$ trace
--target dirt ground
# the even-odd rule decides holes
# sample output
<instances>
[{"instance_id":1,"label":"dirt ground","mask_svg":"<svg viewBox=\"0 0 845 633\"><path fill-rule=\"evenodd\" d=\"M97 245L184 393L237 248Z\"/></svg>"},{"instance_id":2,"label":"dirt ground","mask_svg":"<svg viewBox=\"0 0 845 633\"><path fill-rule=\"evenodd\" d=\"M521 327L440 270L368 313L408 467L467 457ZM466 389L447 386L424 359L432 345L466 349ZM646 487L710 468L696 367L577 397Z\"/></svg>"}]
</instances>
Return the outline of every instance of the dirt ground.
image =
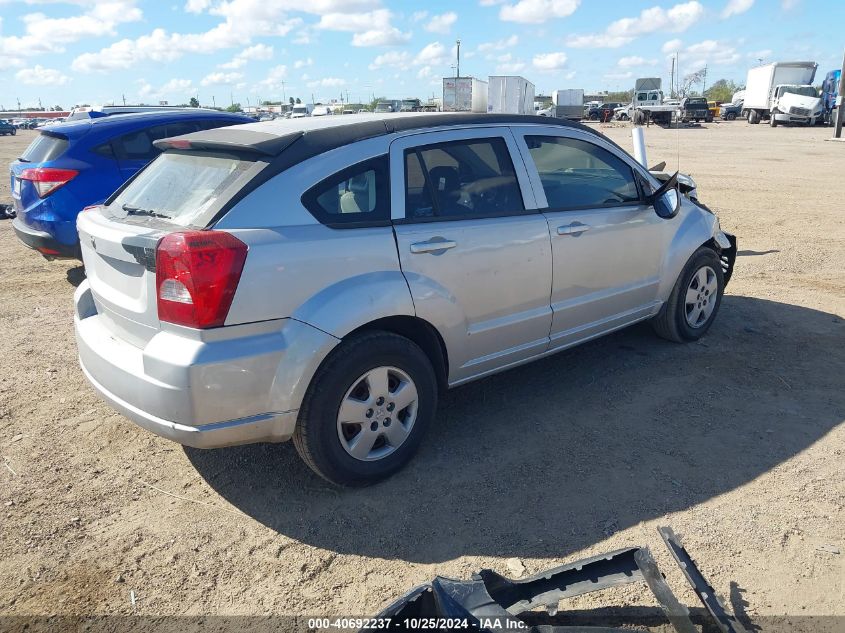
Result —
<instances>
[{"instance_id":1,"label":"dirt ground","mask_svg":"<svg viewBox=\"0 0 845 633\"><path fill-rule=\"evenodd\" d=\"M17 242L9 221L0 221L0 514L0 615L113 614L170 615L368 615L435 574L464 578L481 567L526 575L577 558L631 545L648 545L679 599L691 606L700 606L659 539L657 525L672 525L715 588L740 615L758 624L771 615L845 615L845 224L837 174L845 163L845 143L826 142L831 130L756 126L741 121L677 130L647 129L649 162L664 160L695 177L702 199L720 215L723 228L738 235L740 250L735 272L712 331L698 344L678 345L659 340L643 324L567 352L455 390L446 396L421 452L408 468L385 483L363 490L337 490L316 477L301 463L290 443L205 451L183 448L137 428L101 402L87 384L77 364L72 328L72 294L83 273L75 263L46 261ZM561 606L649 608L656 604L643 585L634 585L583 597ZM36 133L0 138L0 164L19 155ZM629 126L601 128L625 148L631 147ZM0 179L0 201L10 201L8 177Z\"/></svg>"}]
</instances>

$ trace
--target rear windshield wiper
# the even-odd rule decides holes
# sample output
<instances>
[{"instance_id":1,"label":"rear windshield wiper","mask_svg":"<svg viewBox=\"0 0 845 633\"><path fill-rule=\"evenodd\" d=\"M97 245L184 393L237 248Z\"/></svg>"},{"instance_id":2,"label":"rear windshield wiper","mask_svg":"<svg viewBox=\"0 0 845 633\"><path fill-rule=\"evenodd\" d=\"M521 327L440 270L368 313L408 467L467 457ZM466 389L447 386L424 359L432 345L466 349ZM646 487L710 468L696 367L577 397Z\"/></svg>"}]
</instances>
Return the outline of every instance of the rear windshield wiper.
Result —
<instances>
[{"instance_id":1,"label":"rear windshield wiper","mask_svg":"<svg viewBox=\"0 0 845 633\"><path fill-rule=\"evenodd\" d=\"M158 213L156 211L133 206L127 204L123 204L121 208L125 211L130 215L137 215L139 216L144 215L152 217L165 218L169 220L170 216L164 214Z\"/></svg>"}]
</instances>

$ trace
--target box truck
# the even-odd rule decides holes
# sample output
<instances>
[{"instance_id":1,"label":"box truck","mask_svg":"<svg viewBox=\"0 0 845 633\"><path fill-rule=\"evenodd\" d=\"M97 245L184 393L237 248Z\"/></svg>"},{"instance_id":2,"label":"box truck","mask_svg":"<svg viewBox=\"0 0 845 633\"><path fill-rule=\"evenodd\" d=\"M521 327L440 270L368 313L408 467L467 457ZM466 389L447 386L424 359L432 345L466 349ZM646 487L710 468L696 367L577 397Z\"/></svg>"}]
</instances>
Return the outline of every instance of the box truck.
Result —
<instances>
[{"instance_id":1,"label":"box truck","mask_svg":"<svg viewBox=\"0 0 845 633\"><path fill-rule=\"evenodd\" d=\"M490 76L488 80L487 113L528 114L535 114L534 106L535 88L534 84L520 76Z\"/></svg>"},{"instance_id":2,"label":"box truck","mask_svg":"<svg viewBox=\"0 0 845 633\"><path fill-rule=\"evenodd\" d=\"M584 89L565 89L552 91L553 112L553 116L560 118L579 120L583 118L585 113L584 102Z\"/></svg>"},{"instance_id":3,"label":"box truck","mask_svg":"<svg viewBox=\"0 0 845 633\"><path fill-rule=\"evenodd\" d=\"M823 116L822 102L812 84L817 68L816 62L777 62L751 68L748 72L742 113L750 124L757 124L762 120L768 119L772 128L781 123L800 123L811 125L815 124L817 118Z\"/></svg>"},{"instance_id":4,"label":"box truck","mask_svg":"<svg viewBox=\"0 0 845 633\"><path fill-rule=\"evenodd\" d=\"M483 113L487 111L487 82L473 77L451 77L443 79L443 98L442 103L443 111L458 112L470 112Z\"/></svg>"}]
</instances>

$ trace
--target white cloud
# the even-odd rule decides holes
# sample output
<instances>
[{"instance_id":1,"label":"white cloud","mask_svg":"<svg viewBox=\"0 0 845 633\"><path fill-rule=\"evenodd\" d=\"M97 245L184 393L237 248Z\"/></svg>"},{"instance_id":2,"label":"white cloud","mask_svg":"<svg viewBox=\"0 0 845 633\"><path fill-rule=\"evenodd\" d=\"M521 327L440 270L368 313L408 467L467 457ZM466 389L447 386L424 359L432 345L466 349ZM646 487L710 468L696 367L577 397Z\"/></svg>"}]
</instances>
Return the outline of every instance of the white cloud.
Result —
<instances>
[{"instance_id":1,"label":"white cloud","mask_svg":"<svg viewBox=\"0 0 845 633\"><path fill-rule=\"evenodd\" d=\"M176 79L174 78L165 83L159 91L166 94L171 93L187 93L191 91L193 87L193 82L189 79Z\"/></svg>"},{"instance_id":2,"label":"white cloud","mask_svg":"<svg viewBox=\"0 0 845 633\"><path fill-rule=\"evenodd\" d=\"M683 46L682 40L676 38L665 42L661 48L661 52L665 54L675 53L675 52L680 50Z\"/></svg>"},{"instance_id":3,"label":"white cloud","mask_svg":"<svg viewBox=\"0 0 845 633\"><path fill-rule=\"evenodd\" d=\"M610 80L616 80L629 79L633 77L633 73L630 71L625 72L615 72L607 73L603 75L604 78Z\"/></svg>"},{"instance_id":4,"label":"white cloud","mask_svg":"<svg viewBox=\"0 0 845 633\"><path fill-rule=\"evenodd\" d=\"M421 11L417 11L412 14L411 19L414 22L418 22L424 20L428 15L428 11L423 10Z\"/></svg>"},{"instance_id":5,"label":"white cloud","mask_svg":"<svg viewBox=\"0 0 845 633\"><path fill-rule=\"evenodd\" d=\"M387 67L402 67L407 66L410 62L410 54L406 51L388 51L386 53L376 56L372 63L367 67L371 70L376 70Z\"/></svg>"},{"instance_id":6,"label":"white cloud","mask_svg":"<svg viewBox=\"0 0 845 633\"><path fill-rule=\"evenodd\" d=\"M310 88L315 88L322 87L324 88L345 86L347 84L346 80L339 78L332 77L328 77L320 80L310 82L306 85Z\"/></svg>"},{"instance_id":7,"label":"white cloud","mask_svg":"<svg viewBox=\"0 0 845 633\"><path fill-rule=\"evenodd\" d=\"M200 83L201 86L220 85L230 85L235 83L243 78L243 74L236 72L229 73L219 72L213 72L202 79Z\"/></svg>"},{"instance_id":8,"label":"white cloud","mask_svg":"<svg viewBox=\"0 0 845 633\"><path fill-rule=\"evenodd\" d=\"M667 10L657 6L642 10L638 17L618 19L610 24L603 33L570 36L567 41L568 45L577 48L597 47L608 48L615 48L624 46L640 36L660 31L677 32L682 32L686 30L699 20L704 14L704 7L696 0L674 5Z\"/></svg>"},{"instance_id":9,"label":"white cloud","mask_svg":"<svg viewBox=\"0 0 845 633\"><path fill-rule=\"evenodd\" d=\"M447 66L452 63L454 56L454 52L450 51L440 42L432 42L424 47L414 58L413 63L416 65Z\"/></svg>"},{"instance_id":10,"label":"white cloud","mask_svg":"<svg viewBox=\"0 0 845 633\"><path fill-rule=\"evenodd\" d=\"M495 70L496 74L512 74L520 72L526 67L525 63L519 60L514 59L511 53L507 53L496 57L497 64Z\"/></svg>"},{"instance_id":11,"label":"white cloud","mask_svg":"<svg viewBox=\"0 0 845 633\"><path fill-rule=\"evenodd\" d=\"M241 68L246 65L249 60L268 60L272 58L274 51L273 47L263 44L258 44L247 48L239 53L229 62L219 65L223 69L236 69Z\"/></svg>"},{"instance_id":12,"label":"white cloud","mask_svg":"<svg viewBox=\"0 0 845 633\"><path fill-rule=\"evenodd\" d=\"M258 83L261 85L273 89L282 87L282 82L287 78L288 72L287 65L277 65L269 70L267 76Z\"/></svg>"},{"instance_id":13,"label":"white cloud","mask_svg":"<svg viewBox=\"0 0 845 633\"><path fill-rule=\"evenodd\" d=\"M788 11L793 9L797 7L801 0L781 0L781 7L784 11Z\"/></svg>"},{"instance_id":14,"label":"white cloud","mask_svg":"<svg viewBox=\"0 0 845 633\"><path fill-rule=\"evenodd\" d=\"M65 85L70 80L61 71L54 69L44 67L40 65L35 65L34 67L21 69L15 74L15 78L22 83L30 85L38 85L42 86L47 85Z\"/></svg>"},{"instance_id":15,"label":"white cloud","mask_svg":"<svg viewBox=\"0 0 845 633\"><path fill-rule=\"evenodd\" d=\"M308 57L307 59L296 60L294 63L294 69L300 69L306 67L312 66L314 62L312 58Z\"/></svg>"},{"instance_id":16,"label":"white cloud","mask_svg":"<svg viewBox=\"0 0 845 633\"><path fill-rule=\"evenodd\" d=\"M407 42L412 34L402 32L391 24L392 14L388 9L378 9L369 12L347 13L339 12L327 13L323 15L317 25L319 29L347 32L353 32L352 45L357 47L380 46L390 46Z\"/></svg>"},{"instance_id":17,"label":"white cloud","mask_svg":"<svg viewBox=\"0 0 845 633\"><path fill-rule=\"evenodd\" d=\"M573 14L580 4L580 0L520 0L514 4L506 4L501 7L499 14L500 20L522 23L542 23L551 18L563 18Z\"/></svg>"},{"instance_id":18,"label":"white cloud","mask_svg":"<svg viewBox=\"0 0 845 633\"><path fill-rule=\"evenodd\" d=\"M425 26L425 30L436 33L447 34L451 29L452 25L456 22L458 17L455 12L449 12L442 14L433 16L429 23Z\"/></svg>"},{"instance_id":19,"label":"white cloud","mask_svg":"<svg viewBox=\"0 0 845 633\"><path fill-rule=\"evenodd\" d=\"M705 66L729 66L735 64L741 59L741 55L729 43L716 40L706 40L686 47L681 54L681 61L691 73Z\"/></svg>"},{"instance_id":20,"label":"white cloud","mask_svg":"<svg viewBox=\"0 0 845 633\"><path fill-rule=\"evenodd\" d=\"M383 46L392 46L402 44L410 40L411 32L404 33L394 27L390 27L383 29L373 29L360 33L354 33L352 41L352 45L358 47Z\"/></svg>"},{"instance_id":21,"label":"white cloud","mask_svg":"<svg viewBox=\"0 0 845 633\"><path fill-rule=\"evenodd\" d=\"M187 0L184 9L186 12L193 13L201 13L208 9L211 4L211 0Z\"/></svg>"},{"instance_id":22,"label":"white cloud","mask_svg":"<svg viewBox=\"0 0 845 633\"><path fill-rule=\"evenodd\" d=\"M514 34L507 38L491 42L487 42L480 44L477 48L478 52L487 52L495 50L502 50L515 47L519 41L518 35Z\"/></svg>"},{"instance_id":23,"label":"white cloud","mask_svg":"<svg viewBox=\"0 0 845 633\"><path fill-rule=\"evenodd\" d=\"M109 0L99 3L81 2L87 8L82 14L69 17L54 18L41 13L24 14L21 19L24 24L24 34L20 36L0 36L0 59L28 57L46 53L64 53L65 46L85 39L116 35L116 28L118 24L142 20L143 15L140 9L135 6L137 0Z\"/></svg>"},{"instance_id":24,"label":"white cloud","mask_svg":"<svg viewBox=\"0 0 845 633\"><path fill-rule=\"evenodd\" d=\"M640 56L627 56L619 59L618 64L619 68L630 68L646 66L653 66L657 64L657 60L653 59L647 59Z\"/></svg>"},{"instance_id":25,"label":"white cloud","mask_svg":"<svg viewBox=\"0 0 845 633\"><path fill-rule=\"evenodd\" d=\"M754 0L729 0L720 14L722 19L725 19L732 16L741 14L749 10L754 5Z\"/></svg>"},{"instance_id":26,"label":"white cloud","mask_svg":"<svg viewBox=\"0 0 845 633\"><path fill-rule=\"evenodd\" d=\"M562 69L566 66L567 56L564 52L554 52L535 55L532 61L534 68L544 71L557 71Z\"/></svg>"}]
</instances>

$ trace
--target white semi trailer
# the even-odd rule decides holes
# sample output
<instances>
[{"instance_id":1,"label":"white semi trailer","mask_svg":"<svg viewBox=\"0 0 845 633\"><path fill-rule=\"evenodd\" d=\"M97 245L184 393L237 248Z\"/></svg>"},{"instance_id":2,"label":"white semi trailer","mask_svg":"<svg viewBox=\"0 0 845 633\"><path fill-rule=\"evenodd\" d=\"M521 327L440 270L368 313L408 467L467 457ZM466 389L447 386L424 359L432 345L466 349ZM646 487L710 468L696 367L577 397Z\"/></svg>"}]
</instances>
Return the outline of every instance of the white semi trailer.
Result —
<instances>
[{"instance_id":1,"label":"white semi trailer","mask_svg":"<svg viewBox=\"0 0 845 633\"><path fill-rule=\"evenodd\" d=\"M512 114L534 114L534 107L535 87L533 83L520 76L491 76L488 78L487 107L487 113Z\"/></svg>"},{"instance_id":2,"label":"white semi trailer","mask_svg":"<svg viewBox=\"0 0 845 633\"><path fill-rule=\"evenodd\" d=\"M771 126L775 127L780 123L798 123L813 125L818 117L822 116L823 106L817 91L812 85L818 65L814 62L776 62L752 68L748 71L742 114L752 124L757 124L762 120L768 120Z\"/></svg>"},{"instance_id":3,"label":"white semi trailer","mask_svg":"<svg viewBox=\"0 0 845 633\"><path fill-rule=\"evenodd\" d=\"M456 112L469 112L482 113L487 112L487 82L473 77L449 77L443 79L443 92L442 105L443 111Z\"/></svg>"}]
</instances>

